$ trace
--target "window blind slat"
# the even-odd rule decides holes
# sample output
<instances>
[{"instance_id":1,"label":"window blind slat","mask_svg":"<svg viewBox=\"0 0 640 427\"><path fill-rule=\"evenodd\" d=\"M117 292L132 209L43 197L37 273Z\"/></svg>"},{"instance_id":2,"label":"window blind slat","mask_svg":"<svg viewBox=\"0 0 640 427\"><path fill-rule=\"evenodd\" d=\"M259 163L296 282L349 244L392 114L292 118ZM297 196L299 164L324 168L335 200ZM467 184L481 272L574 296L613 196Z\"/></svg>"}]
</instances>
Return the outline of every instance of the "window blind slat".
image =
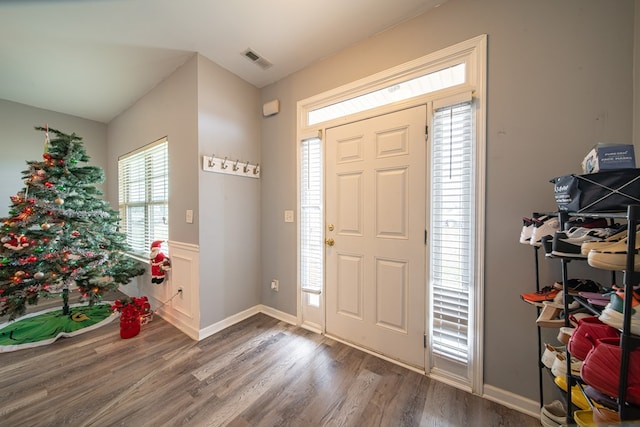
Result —
<instances>
[{"instance_id":1,"label":"window blind slat","mask_svg":"<svg viewBox=\"0 0 640 427\"><path fill-rule=\"evenodd\" d=\"M133 253L145 255L149 252L151 243L155 240L168 240L168 143L166 138L120 158L118 163L119 169L119 199L121 222L121 229L127 233L127 241Z\"/></svg>"},{"instance_id":2,"label":"window blind slat","mask_svg":"<svg viewBox=\"0 0 640 427\"><path fill-rule=\"evenodd\" d=\"M324 261L324 252L322 210L322 162L321 143L320 139L314 138L301 142L300 197L300 277L302 288L321 290L323 285Z\"/></svg>"},{"instance_id":3,"label":"window blind slat","mask_svg":"<svg viewBox=\"0 0 640 427\"><path fill-rule=\"evenodd\" d=\"M473 230L473 202L472 197L473 175L472 118L470 101L462 104L440 108L434 114L432 144L431 245L430 267L431 281L430 285L432 322L431 329L431 343L433 352L443 357L467 364L470 358L469 349L470 294L473 270L472 266Z\"/></svg>"}]
</instances>

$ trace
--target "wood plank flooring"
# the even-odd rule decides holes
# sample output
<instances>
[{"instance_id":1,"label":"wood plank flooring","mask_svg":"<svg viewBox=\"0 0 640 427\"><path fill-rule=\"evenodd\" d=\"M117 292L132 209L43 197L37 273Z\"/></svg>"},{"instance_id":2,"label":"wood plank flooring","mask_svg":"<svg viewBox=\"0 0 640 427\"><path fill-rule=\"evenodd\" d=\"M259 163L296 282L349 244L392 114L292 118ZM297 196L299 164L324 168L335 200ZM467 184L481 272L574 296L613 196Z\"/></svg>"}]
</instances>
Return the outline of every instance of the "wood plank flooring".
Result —
<instances>
[{"instance_id":1,"label":"wood plank flooring","mask_svg":"<svg viewBox=\"0 0 640 427\"><path fill-rule=\"evenodd\" d=\"M443 384L320 335L284 323L260 313L197 343L159 317L143 327L139 336L124 340L120 338L118 321L76 337L60 340L48 346L0 354L0 426L258 426L540 426L538 420Z\"/></svg>"}]
</instances>

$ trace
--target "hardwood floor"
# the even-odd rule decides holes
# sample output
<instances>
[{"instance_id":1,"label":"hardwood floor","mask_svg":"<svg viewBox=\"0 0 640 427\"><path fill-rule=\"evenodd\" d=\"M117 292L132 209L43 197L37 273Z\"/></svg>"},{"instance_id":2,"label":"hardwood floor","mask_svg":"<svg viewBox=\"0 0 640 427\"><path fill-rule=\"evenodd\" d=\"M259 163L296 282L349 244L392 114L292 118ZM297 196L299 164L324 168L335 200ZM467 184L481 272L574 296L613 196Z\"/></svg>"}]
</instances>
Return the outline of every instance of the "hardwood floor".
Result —
<instances>
[{"instance_id":1,"label":"hardwood floor","mask_svg":"<svg viewBox=\"0 0 640 427\"><path fill-rule=\"evenodd\" d=\"M194 341L159 317L143 327L139 336L124 340L120 338L118 321L76 337L60 340L48 346L0 354L0 426L353 426L540 426L538 420L435 381L416 373L322 336L259 314L199 342Z\"/></svg>"}]
</instances>

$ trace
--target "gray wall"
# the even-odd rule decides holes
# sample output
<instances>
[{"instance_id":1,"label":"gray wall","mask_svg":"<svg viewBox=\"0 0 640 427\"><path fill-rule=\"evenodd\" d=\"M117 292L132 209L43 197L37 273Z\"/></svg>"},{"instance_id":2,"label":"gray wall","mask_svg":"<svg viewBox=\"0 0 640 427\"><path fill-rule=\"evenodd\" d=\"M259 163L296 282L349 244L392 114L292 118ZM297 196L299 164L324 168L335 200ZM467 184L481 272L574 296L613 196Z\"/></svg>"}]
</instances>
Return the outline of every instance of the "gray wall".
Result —
<instances>
[{"instance_id":1,"label":"gray wall","mask_svg":"<svg viewBox=\"0 0 640 427\"><path fill-rule=\"evenodd\" d=\"M114 206L118 205L117 161L120 156L166 136L169 141L169 213L170 221L169 240L193 244L198 244L198 222L189 225L185 221L185 213L186 209L198 210L198 173L197 150L198 139L197 128L197 60L195 54L189 61L132 106L109 123L108 130L108 173L116 179L108 181L110 203Z\"/></svg>"},{"instance_id":2,"label":"gray wall","mask_svg":"<svg viewBox=\"0 0 640 427\"><path fill-rule=\"evenodd\" d=\"M582 0L513 1L509 0L449 0L440 7L328 58L263 89L262 102L279 97L282 107L280 114L262 122L262 159L265 169L262 181L262 280L263 302L287 313L295 314L296 252L295 228L282 222L282 210L294 208L296 203L296 102L300 100L408 61L484 33L488 34L487 185L485 292L485 383L537 401L537 369L535 311L520 301L519 294L535 290L533 250L518 243L522 217L537 211L555 211L552 187L548 180L559 175L580 172L580 162L591 146L598 142L632 140L634 1ZM560 279L558 263L542 261L542 286ZM268 280L279 277L282 290L276 295L268 290Z\"/></svg>"},{"instance_id":3,"label":"gray wall","mask_svg":"<svg viewBox=\"0 0 640 427\"><path fill-rule=\"evenodd\" d=\"M47 124L51 127L68 134L75 133L83 138L86 151L91 158L88 165L97 166L105 169L107 147L106 140L107 128L105 124L47 110L32 107L0 99L0 128L2 132L2 137L0 141L0 183L0 217L7 217L10 204L10 196L17 194L24 186L21 172L26 169L26 161L38 161L42 160L44 145L44 133L34 129L35 126L43 126ZM104 184L97 187L106 192Z\"/></svg>"},{"instance_id":4,"label":"gray wall","mask_svg":"<svg viewBox=\"0 0 640 427\"><path fill-rule=\"evenodd\" d=\"M260 278L260 180L251 178L206 172L199 170L200 278L201 328L260 304L259 282ZM229 158L231 162L238 160L254 164L260 161L260 125L259 90L205 58L198 56L198 133L200 158L204 155Z\"/></svg>"}]
</instances>

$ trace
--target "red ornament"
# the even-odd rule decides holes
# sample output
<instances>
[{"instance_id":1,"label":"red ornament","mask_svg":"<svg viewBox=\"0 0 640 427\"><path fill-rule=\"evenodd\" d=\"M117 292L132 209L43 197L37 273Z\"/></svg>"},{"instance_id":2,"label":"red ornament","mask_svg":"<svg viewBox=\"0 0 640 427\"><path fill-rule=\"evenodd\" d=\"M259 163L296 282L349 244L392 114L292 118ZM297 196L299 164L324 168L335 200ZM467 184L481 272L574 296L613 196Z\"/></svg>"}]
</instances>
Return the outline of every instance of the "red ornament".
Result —
<instances>
[{"instance_id":1,"label":"red ornament","mask_svg":"<svg viewBox=\"0 0 640 427\"><path fill-rule=\"evenodd\" d=\"M53 187L54 185L53 183L49 182L45 182L45 184L44 185L49 188Z\"/></svg>"}]
</instances>

